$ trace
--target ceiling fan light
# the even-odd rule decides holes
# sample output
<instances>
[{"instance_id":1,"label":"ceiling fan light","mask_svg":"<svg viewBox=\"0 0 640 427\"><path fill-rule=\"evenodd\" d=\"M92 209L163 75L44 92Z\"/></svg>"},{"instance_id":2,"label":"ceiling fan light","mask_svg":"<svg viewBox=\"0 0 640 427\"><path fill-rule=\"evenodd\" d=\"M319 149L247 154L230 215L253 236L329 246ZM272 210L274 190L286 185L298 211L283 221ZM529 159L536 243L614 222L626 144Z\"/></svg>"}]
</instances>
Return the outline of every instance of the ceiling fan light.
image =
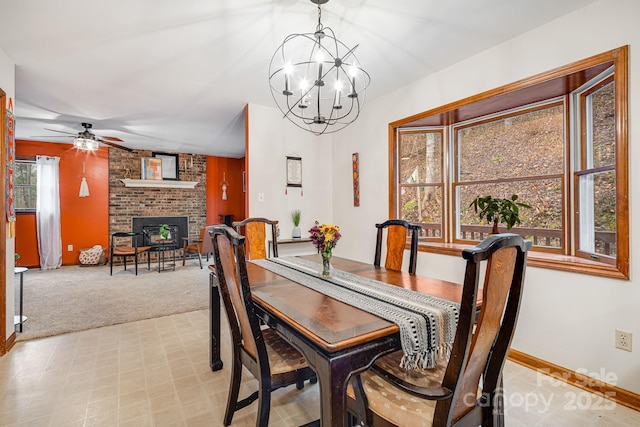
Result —
<instances>
[{"instance_id":1,"label":"ceiling fan light","mask_svg":"<svg viewBox=\"0 0 640 427\"><path fill-rule=\"evenodd\" d=\"M80 137L76 137L78 138L75 138L73 144L75 148L82 150L88 151L92 151L97 150L99 145L97 140Z\"/></svg>"}]
</instances>

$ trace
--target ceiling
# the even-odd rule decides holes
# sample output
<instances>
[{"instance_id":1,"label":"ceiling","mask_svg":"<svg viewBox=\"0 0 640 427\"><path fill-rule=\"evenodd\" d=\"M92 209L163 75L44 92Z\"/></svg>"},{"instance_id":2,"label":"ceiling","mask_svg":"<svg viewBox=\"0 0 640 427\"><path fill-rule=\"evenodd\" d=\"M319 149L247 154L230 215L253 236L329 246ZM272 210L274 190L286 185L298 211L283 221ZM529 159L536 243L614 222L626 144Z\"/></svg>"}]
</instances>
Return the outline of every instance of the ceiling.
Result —
<instances>
[{"instance_id":1,"label":"ceiling","mask_svg":"<svg viewBox=\"0 0 640 427\"><path fill-rule=\"evenodd\" d=\"M93 0L58 0L54 2L38 0L0 0L0 46L15 64L16 138L45 141L72 142L49 129L75 133L83 130L80 122L91 122L95 135L121 138L130 148L236 157L244 155L243 108L248 103L274 106L267 79L270 57L288 34L314 31L317 21L317 6L308 0ZM332 0L323 6L322 24L333 29L340 40L349 46L360 45L355 53L372 80L366 95L368 102L431 73L595 1L588 0L404 0L395 2L379 0ZM294 126L284 119L283 126Z\"/></svg>"}]
</instances>

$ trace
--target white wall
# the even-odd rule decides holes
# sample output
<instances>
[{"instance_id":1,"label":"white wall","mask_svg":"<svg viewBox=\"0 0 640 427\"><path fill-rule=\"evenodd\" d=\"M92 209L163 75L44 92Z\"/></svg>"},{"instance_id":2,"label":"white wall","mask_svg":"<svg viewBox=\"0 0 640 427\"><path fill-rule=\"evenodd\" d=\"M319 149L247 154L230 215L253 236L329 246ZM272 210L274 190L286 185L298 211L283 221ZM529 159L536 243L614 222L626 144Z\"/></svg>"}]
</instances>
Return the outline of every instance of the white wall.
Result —
<instances>
[{"instance_id":1,"label":"white wall","mask_svg":"<svg viewBox=\"0 0 640 427\"><path fill-rule=\"evenodd\" d=\"M636 0L602 0L418 81L381 99L368 102L358 121L334 136L333 177L334 222L342 227L344 238L338 246L352 258L372 263L375 243L374 223L388 218L388 123L451 102L625 45L630 45L629 141L630 165L640 164L640 131L634 124L640 123L640 108L636 108L636 100L640 99L640 27L637 22L640 15L640 3ZM631 281L623 281L536 268L528 268L522 310L512 348L572 370L615 373L618 381L610 381L624 389L640 394L640 299L640 278L635 276L640 240L640 217L634 214L631 219ZM418 260L418 273L458 281L462 281L463 263L457 257L420 253ZM360 176L361 206L355 209L352 204L350 162L352 152L360 152ZM614 328L631 331L635 336L635 347L632 353L614 349ZM632 167L630 171L630 213L640 212L640 188L633 183L638 182L638 172Z\"/></svg>"},{"instance_id":2,"label":"white wall","mask_svg":"<svg viewBox=\"0 0 640 427\"><path fill-rule=\"evenodd\" d=\"M14 260L14 239L10 236L9 229L7 226L7 239L5 243L6 251L6 257L5 261L6 265L6 276L5 280L6 286L6 339L14 332L14 276L13 272ZM8 104L9 98L13 99L14 110L15 112L15 65L0 45L0 87L6 94ZM0 214L5 215L5 211ZM4 199L2 202L4 207ZM2 147L3 151L6 148Z\"/></svg>"},{"instance_id":3,"label":"white wall","mask_svg":"<svg viewBox=\"0 0 640 427\"><path fill-rule=\"evenodd\" d=\"M331 193L333 182L331 170L332 148L331 139L326 136L317 137L296 127L282 116L281 112L276 108L249 104L249 145L248 150L249 192L248 211L250 217L263 217L279 220L281 238L291 238L293 223L291 219L291 211L299 208L302 212L300 227L304 238L308 235L307 230L313 226L315 220L323 223L332 221L332 204ZM302 157L302 188L286 187L286 156ZM313 252L313 247L300 247L296 246L295 251ZM278 249L289 252L295 249L289 245ZM264 193L264 202L259 202L259 193Z\"/></svg>"}]
</instances>

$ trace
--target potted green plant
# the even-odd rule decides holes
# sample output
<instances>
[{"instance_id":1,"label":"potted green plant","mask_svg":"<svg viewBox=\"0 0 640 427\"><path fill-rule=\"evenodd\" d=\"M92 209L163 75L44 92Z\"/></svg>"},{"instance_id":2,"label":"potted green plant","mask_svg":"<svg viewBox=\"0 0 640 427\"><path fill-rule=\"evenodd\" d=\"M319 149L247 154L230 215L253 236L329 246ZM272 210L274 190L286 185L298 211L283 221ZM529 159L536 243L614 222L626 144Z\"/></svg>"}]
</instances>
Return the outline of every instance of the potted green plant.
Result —
<instances>
[{"instance_id":1,"label":"potted green plant","mask_svg":"<svg viewBox=\"0 0 640 427\"><path fill-rule=\"evenodd\" d=\"M506 224L508 230L512 228L515 224L521 224L520 213L520 208L530 208L532 207L524 203L518 202L518 195L514 194L509 198L494 198L491 196L479 196L474 199L469 206L474 208L475 213L477 213L480 219L484 219L488 223L493 225L492 234L498 234L498 224L502 223Z\"/></svg>"},{"instance_id":2,"label":"potted green plant","mask_svg":"<svg viewBox=\"0 0 640 427\"><path fill-rule=\"evenodd\" d=\"M299 209L295 209L291 212L291 216L294 226L294 227L292 231L292 237L295 238L301 238L301 230L299 227L301 219L301 212Z\"/></svg>"},{"instance_id":3,"label":"potted green plant","mask_svg":"<svg viewBox=\"0 0 640 427\"><path fill-rule=\"evenodd\" d=\"M159 230L159 234L161 239L166 240L170 238L170 230L168 224L161 224Z\"/></svg>"}]
</instances>

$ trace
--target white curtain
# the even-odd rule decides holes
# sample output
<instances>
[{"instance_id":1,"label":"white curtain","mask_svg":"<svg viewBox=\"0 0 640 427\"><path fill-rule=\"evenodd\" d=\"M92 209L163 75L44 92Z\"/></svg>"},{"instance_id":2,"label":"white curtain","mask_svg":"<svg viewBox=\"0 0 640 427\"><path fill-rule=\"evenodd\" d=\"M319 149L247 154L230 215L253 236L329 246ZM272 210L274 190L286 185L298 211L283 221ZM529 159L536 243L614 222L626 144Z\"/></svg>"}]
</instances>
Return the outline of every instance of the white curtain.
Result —
<instances>
[{"instance_id":1,"label":"white curtain","mask_svg":"<svg viewBox=\"0 0 640 427\"><path fill-rule=\"evenodd\" d=\"M60 268L62 264L62 251L60 217L59 174L59 157L36 156L37 182L37 192L36 215L39 253L40 259L40 265L43 270Z\"/></svg>"}]
</instances>

